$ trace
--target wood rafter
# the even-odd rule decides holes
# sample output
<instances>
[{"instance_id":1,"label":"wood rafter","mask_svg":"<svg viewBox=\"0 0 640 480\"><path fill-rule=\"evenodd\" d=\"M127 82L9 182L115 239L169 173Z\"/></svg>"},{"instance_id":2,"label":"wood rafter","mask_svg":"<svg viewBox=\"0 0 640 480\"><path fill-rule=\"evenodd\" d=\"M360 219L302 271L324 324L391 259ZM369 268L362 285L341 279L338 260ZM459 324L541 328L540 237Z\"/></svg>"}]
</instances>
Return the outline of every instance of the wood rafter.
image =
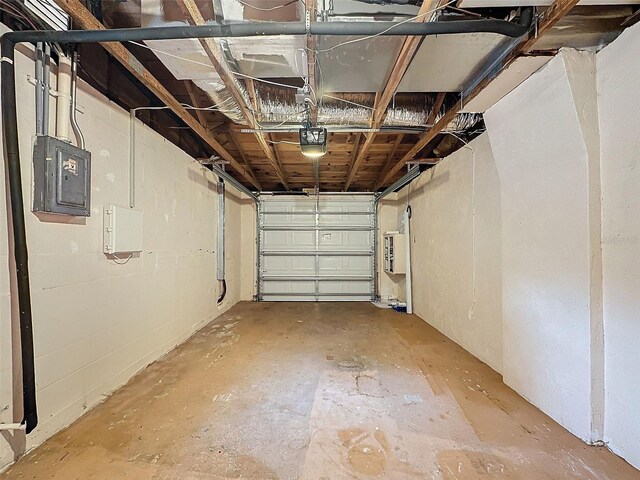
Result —
<instances>
[{"instance_id":1,"label":"wood rafter","mask_svg":"<svg viewBox=\"0 0 640 480\"><path fill-rule=\"evenodd\" d=\"M375 129L379 129L386 117L388 107L410 65L413 58L423 38L414 36L405 38L390 74L382 91L378 92L374 106L371 123L371 128ZM344 188L344 192L349 189L358 170L366 158L370 147L376 137L376 133L371 133L368 137L360 152L352 166L348 172ZM417 22L431 21L432 17L428 13L433 11L438 8L442 0L432 0L428 1L424 1L418 13Z\"/></svg>"},{"instance_id":2,"label":"wood rafter","mask_svg":"<svg viewBox=\"0 0 640 480\"><path fill-rule=\"evenodd\" d=\"M247 103L239 82L236 77L230 69L223 55L214 39L210 38L204 38L199 40L206 54L240 111L242 116L249 126L254 129L260 128L255 116L256 106L252 109ZM285 174L274 150L263 133L255 132L255 136L263 151L279 177L285 189L289 190L289 186ZM186 17L188 22L194 25L205 25L206 23L199 9L194 0L176 0L178 4L182 9ZM252 96L255 98L255 88Z\"/></svg>"},{"instance_id":3,"label":"wood rafter","mask_svg":"<svg viewBox=\"0 0 640 480\"><path fill-rule=\"evenodd\" d=\"M446 96L446 92L442 92L437 95L432 109L427 120L427 125L433 125L438 115L442 108ZM392 167L395 154L397 150L398 145L397 143L380 175L373 186L373 190L379 189L382 184L385 177ZM401 142L403 135L399 137Z\"/></svg>"},{"instance_id":4,"label":"wood rafter","mask_svg":"<svg viewBox=\"0 0 640 480\"><path fill-rule=\"evenodd\" d=\"M190 80L185 80L184 84L190 99L192 106L198 108L199 104L198 100L197 93L193 84ZM208 124L205 112L199 109L195 109L197 110L193 110L197 119L203 127L208 128L207 125Z\"/></svg>"},{"instance_id":5,"label":"wood rafter","mask_svg":"<svg viewBox=\"0 0 640 480\"><path fill-rule=\"evenodd\" d=\"M539 21L537 29L537 35L533 32L519 45L515 48L503 62L502 71L506 68L521 55L526 53L532 48L539 38L549 30L569 12L580 0L556 0L544 13L543 17ZM435 124L431 129L426 132L410 151L401 158L387 173L380 183L380 185L384 185L392 179L394 175L400 171L407 162L414 158L418 152L446 128L449 123L454 120L456 116L463 108L463 101L461 100L444 114ZM474 98L498 76L495 75L490 78L486 79L478 84L464 99L464 105Z\"/></svg>"},{"instance_id":6,"label":"wood rafter","mask_svg":"<svg viewBox=\"0 0 640 480\"><path fill-rule=\"evenodd\" d=\"M393 160L395 157L397 151L404 138L404 134L397 135L397 137L392 150L389 155L382 170L380 175L375 183L377 184L382 177L383 179L387 171L391 168Z\"/></svg>"},{"instance_id":7,"label":"wood rafter","mask_svg":"<svg viewBox=\"0 0 640 480\"><path fill-rule=\"evenodd\" d=\"M196 108L195 112L198 119L203 126L208 129L211 130L208 126L206 115L203 110L197 109L201 106L198 99L198 95L196 89L197 87L189 80L184 81L192 106ZM260 190L262 189L261 185L256 176L250 163L245 156L244 153L236 142L230 130L227 135L229 142L238 152L242 159L244 164L255 183L253 184Z\"/></svg>"},{"instance_id":8,"label":"wood rafter","mask_svg":"<svg viewBox=\"0 0 640 480\"><path fill-rule=\"evenodd\" d=\"M250 171L255 180L258 185L258 189L262 191L262 187L256 176L250 161L248 159L236 138L234 133L230 128L227 133L228 138L230 143L238 152L244 163Z\"/></svg>"},{"instance_id":9,"label":"wood rafter","mask_svg":"<svg viewBox=\"0 0 640 480\"><path fill-rule=\"evenodd\" d=\"M256 187L255 183L248 170L235 159L213 136L208 130L199 123L161 83L145 68L141 64L120 42L105 42L100 44L119 62L163 102L200 138L223 158L244 178ZM105 28L79 0L56 0L57 4L73 19L75 25L86 30L105 30Z\"/></svg>"}]
</instances>

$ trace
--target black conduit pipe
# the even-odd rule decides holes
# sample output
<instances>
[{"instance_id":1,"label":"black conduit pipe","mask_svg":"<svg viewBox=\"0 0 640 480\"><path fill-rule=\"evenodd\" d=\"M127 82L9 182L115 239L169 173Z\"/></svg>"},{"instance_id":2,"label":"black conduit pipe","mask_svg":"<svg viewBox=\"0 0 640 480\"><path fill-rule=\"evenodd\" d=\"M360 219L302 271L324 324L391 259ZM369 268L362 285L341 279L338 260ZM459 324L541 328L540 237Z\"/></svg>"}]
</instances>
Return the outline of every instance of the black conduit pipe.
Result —
<instances>
[{"instance_id":1,"label":"black conduit pipe","mask_svg":"<svg viewBox=\"0 0 640 480\"><path fill-rule=\"evenodd\" d=\"M24 42L86 43L226 37L253 37L269 35L338 35L367 36L374 35L397 36L420 36L487 32L512 37L520 37L530 30L533 17L533 8L523 9L519 23L489 19L442 22L312 22L309 27L303 22L243 23L220 25L186 26L93 30L59 31L29 31L9 32L3 35L1 41L1 98L5 165L9 181L9 193L14 243L14 251L20 320L24 417L22 422L26 428L26 433L30 433L37 425L37 413L32 322L27 244L24 214L17 121L14 60L16 44Z\"/></svg>"},{"instance_id":2,"label":"black conduit pipe","mask_svg":"<svg viewBox=\"0 0 640 480\"><path fill-rule=\"evenodd\" d=\"M23 410L24 414L22 422L25 426L26 433L30 433L36 426L38 422L37 414L33 340L27 243L23 202L21 173L18 140L14 61L14 42L5 35L2 40L1 88L3 135L5 158L5 168L9 182L9 196L14 247L14 253L19 310L23 396Z\"/></svg>"}]
</instances>

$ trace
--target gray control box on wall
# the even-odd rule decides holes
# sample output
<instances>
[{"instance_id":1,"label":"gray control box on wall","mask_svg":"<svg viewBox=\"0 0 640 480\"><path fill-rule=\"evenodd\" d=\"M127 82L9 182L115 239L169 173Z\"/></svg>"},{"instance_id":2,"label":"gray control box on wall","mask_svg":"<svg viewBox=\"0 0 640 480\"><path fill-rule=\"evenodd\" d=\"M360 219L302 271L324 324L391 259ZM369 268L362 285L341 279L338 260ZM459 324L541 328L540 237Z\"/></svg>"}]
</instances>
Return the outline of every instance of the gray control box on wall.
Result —
<instances>
[{"instance_id":1,"label":"gray control box on wall","mask_svg":"<svg viewBox=\"0 0 640 480\"><path fill-rule=\"evenodd\" d=\"M39 136L36 140L33 159L34 173L34 192L33 211L80 216L90 216L91 161L91 154L88 152L68 143L49 136Z\"/></svg>"}]
</instances>

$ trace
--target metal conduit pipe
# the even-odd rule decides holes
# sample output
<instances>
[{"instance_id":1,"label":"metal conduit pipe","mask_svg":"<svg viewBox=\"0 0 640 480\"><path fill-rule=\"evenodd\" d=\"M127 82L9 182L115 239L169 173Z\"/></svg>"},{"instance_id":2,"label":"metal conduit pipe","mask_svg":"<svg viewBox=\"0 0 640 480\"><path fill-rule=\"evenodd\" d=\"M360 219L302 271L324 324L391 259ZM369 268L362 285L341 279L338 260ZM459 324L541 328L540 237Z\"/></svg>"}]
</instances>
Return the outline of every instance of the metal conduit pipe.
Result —
<instances>
[{"instance_id":1,"label":"metal conduit pipe","mask_svg":"<svg viewBox=\"0 0 640 480\"><path fill-rule=\"evenodd\" d=\"M29 31L9 32L1 36L1 93L3 134L5 149L5 165L9 182L9 197L12 221L11 228L13 235L20 322L23 389L24 424L26 433L30 433L37 425L37 413L34 358L28 255L23 198L17 122L17 110L14 62L16 44L23 42L85 43L228 37L255 37L269 35L352 35L417 36L484 32L495 33L511 37L520 37L531 29L533 17L533 8L522 9L520 21L516 23L499 20L472 20L445 22L408 22L404 23L384 22L312 22L308 25L304 22L247 23L216 25L113 29L86 31ZM256 200L256 195L249 195Z\"/></svg>"},{"instance_id":2,"label":"metal conduit pipe","mask_svg":"<svg viewBox=\"0 0 640 480\"><path fill-rule=\"evenodd\" d=\"M50 70L51 52L51 48L49 44L45 42L44 46L43 71L43 109L42 114L43 118L42 133L44 135L49 135L49 122L50 100Z\"/></svg>"},{"instance_id":3,"label":"metal conduit pipe","mask_svg":"<svg viewBox=\"0 0 640 480\"><path fill-rule=\"evenodd\" d=\"M72 128L77 140L77 146L84 150L85 148L85 139L77 120L77 81L78 75L77 71L78 63L78 55L77 50L74 51L72 56L71 71L71 112L70 119Z\"/></svg>"}]
</instances>

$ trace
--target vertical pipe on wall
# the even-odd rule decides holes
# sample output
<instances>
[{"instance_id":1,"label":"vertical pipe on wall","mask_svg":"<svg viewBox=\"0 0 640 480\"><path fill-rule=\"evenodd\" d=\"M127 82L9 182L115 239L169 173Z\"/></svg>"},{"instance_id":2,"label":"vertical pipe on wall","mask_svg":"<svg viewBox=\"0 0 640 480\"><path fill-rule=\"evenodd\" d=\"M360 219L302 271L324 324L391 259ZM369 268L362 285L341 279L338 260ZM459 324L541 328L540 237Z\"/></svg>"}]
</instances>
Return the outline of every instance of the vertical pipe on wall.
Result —
<instances>
[{"instance_id":1,"label":"vertical pipe on wall","mask_svg":"<svg viewBox=\"0 0 640 480\"><path fill-rule=\"evenodd\" d=\"M42 135L49 135L49 123L50 101L50 56L51 52L50 45L44 42L43 71L43 109L42 114L43 116Z\"/></svg>"},{"instance_id":2,"label":"vertical pipe on wall","mask_svg":"<svg viewBox=\"0 0 640 480\"><path fill-rule=\"evenodd\" d=\"M77 77L78 55L77 51L73 51L72 61L71 92L71 96L70 119L72 128L77 140L77 146L81 149L85 150L85 141L84 136L77 121Z\"/></svg>"},{"instance_id":3,"label":"vertical pipe on wall","mask_svg":"<svg viewBox=\"0 0 640 480\"><path fill-rule=\"evenodd\" d=\"M56 115L56 136L61 140L66 141L70 141L70 137L69 133L71 108L71 81L72 73L71 59L62 55L59 57L58 80L57 87L58 93Z\"/></svg>"},{"instance_id":4,"label":"vertical pipe on wall","mask_svg":"<svg viewBox=\"0 0 640 480\"><path fill-rule=\"evenodd\" d=\"M9 185L8 206L10 210L9 239L13 244L15 264L15 278L19 309L22 382L23 408L23 419L21 423L25 424L25 433L30 433L38 424L36 395L33 332L27 244L19 147L14 59L15 55L15 43L4 35L2 39L2 60L0 68L2 80L0 84L2 103L1 109L6 171Z\"/></svg>"},{"instance_id":5,"label":"vertical pipe on wall","mask_svg":"<svg viewBox=\"0 0 640 480\"><path fill-rule=\"evenodd\" d=\"M135 151L135 137L136 109L132 108L130 111L130 136L129 159L129 205L131 209L135 209L135 158L136 160Z\"/></svg>"},{"instance_id":6,"label":"vertical pipe on wall","mask_svg":"<svg viewBox=\"0 0 640 480\"><path fill-rule=\"evenodd\" d=\"M35 77L35 94L36 116L36 135L41 136L43 132L43 85L42 81L43 77L43 57L44 55L42 42L37 42L36 48Z\"/></svg>"},{"instance_id":7,"label":"vertical pipe on wall","mask_svg":"<svg viewBox=\"0 0 640 480\"><path fill-rule=\"evenodd\" d=\"M217 185L218 202L217 209L217 247L216 251L217 255L217 280L221 283L222 291L217 301L220 303L225 299L227 288L225 274L225 183L223 178L220 176Z\"/></svg>"},{"instance_id":8,"label":"vertical pipe on wall","mask_svg":"<svg viewBox=\"0 0 640 480\"><path fill-rule=\"evenodd\" d=\"M411 258L411 232L410 227L411 209L409 205L404 212L404 224L406 248L406 278L405 282L406 290L406 308L408 314L412 314L412 281Z\"/></svg>"}]
</instances>

